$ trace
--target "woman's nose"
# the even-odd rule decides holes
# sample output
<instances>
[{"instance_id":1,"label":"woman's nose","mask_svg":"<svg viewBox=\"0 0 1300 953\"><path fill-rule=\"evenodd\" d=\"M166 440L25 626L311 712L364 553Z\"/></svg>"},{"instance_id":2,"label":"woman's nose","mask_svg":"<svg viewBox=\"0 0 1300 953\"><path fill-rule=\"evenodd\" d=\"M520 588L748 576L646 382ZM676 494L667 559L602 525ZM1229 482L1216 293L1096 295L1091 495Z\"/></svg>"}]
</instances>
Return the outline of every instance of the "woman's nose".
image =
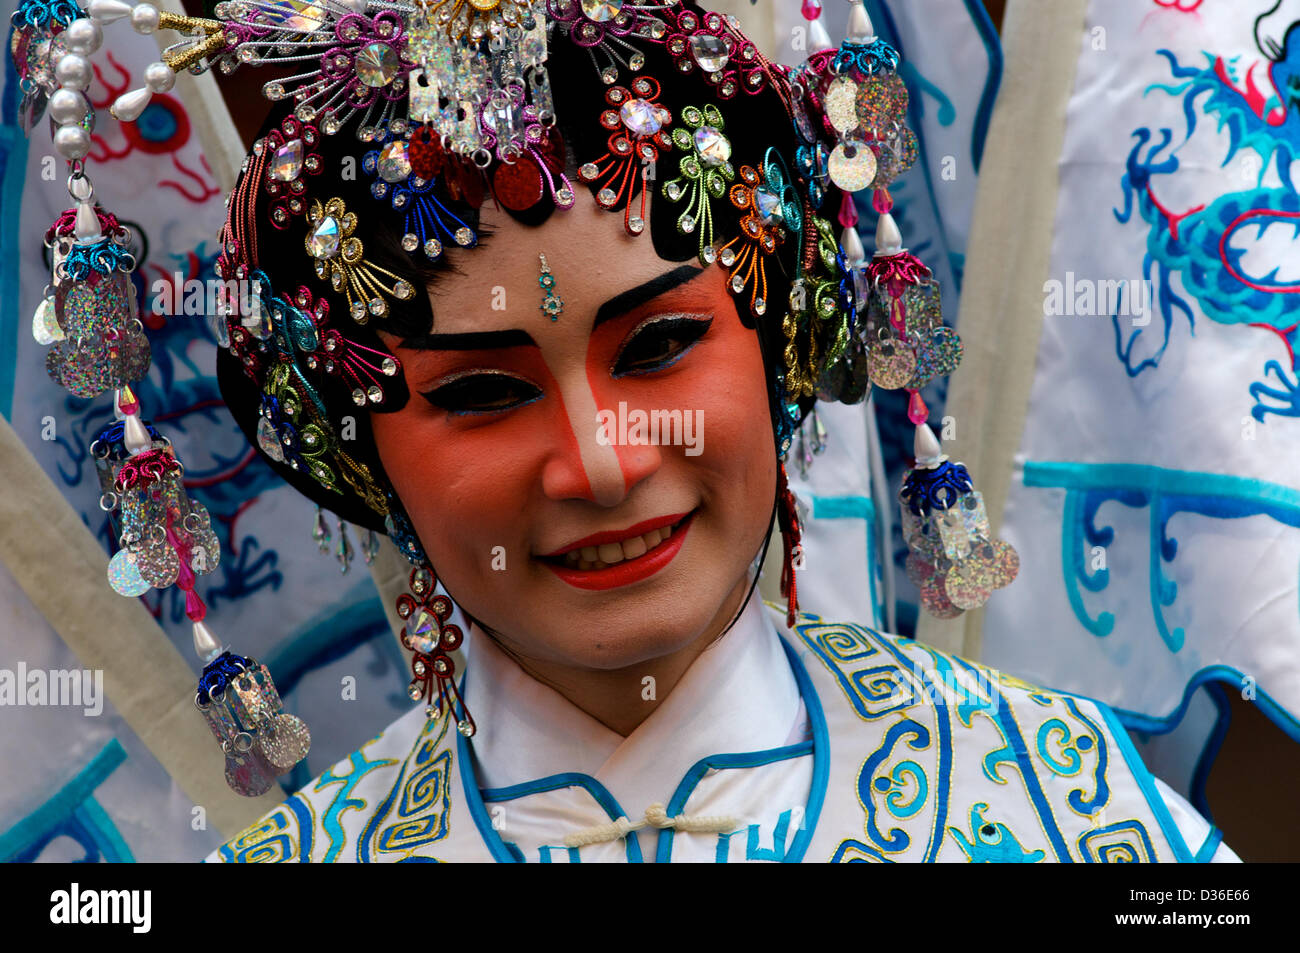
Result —
<instances>
[{"instance_id":1,"label":"woman's nose","mask_svg":"<svg viewBox=\"0 0 1300 953\"><path fill-rule=\"evenodd\" d=\"M584 388L584 393L569 401L567 434L557 443L543 470L543 491L552 499L584 499L602 506L614 506L621 502L635 485L659 469L661 458L660 447L649 445L630 445L621 441L617 420L618 409L598 408L593 394Z\"/></svg>"}]
</instances>

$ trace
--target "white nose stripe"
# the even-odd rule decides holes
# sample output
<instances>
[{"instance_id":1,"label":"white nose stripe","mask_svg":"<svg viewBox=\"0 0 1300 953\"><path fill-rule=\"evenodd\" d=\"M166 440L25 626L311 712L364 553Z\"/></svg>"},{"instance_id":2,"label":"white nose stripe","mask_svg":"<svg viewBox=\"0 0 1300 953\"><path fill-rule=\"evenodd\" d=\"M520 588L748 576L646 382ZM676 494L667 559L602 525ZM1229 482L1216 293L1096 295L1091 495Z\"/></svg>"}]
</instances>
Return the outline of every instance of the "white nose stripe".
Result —
<instances>
[{"instance_id":1,"label":"white nose stripe","mask_svg":"<svg viewBox=\"0 0 1300 953\"><path fill-rule=\"evenodd\" d=\"M585 381L583 385L574 389L574 393L563 395L570 426L576 438L584 471L596 502L602 505L613 505L624 497L626 490L626 479L615 446L602 444L595 438L599 426L598 409L593 391ZM612 469L617 479L611 480L609 475Z\"/></svg>"}]
</instances>

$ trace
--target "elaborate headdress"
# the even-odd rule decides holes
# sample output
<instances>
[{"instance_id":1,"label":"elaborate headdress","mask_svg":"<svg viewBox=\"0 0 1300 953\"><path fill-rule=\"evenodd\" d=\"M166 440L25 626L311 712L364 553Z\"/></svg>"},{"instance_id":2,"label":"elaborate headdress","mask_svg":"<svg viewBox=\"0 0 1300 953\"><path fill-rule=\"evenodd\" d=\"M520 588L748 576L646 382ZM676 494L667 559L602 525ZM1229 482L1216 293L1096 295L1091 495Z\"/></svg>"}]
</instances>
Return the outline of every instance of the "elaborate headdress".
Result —
<instances>
[{"instance_id":1,"label":"elaborate headdress","mask_svg":"<svg viewBox=\"0 0 1300 953\"><path fill-rule=\"evenodd\" d=\"M121 0L23 0L14 17L13 54L23 81L27 127L48 111L73 203L45 235L53 254L52 285L33 322L52 378L82 398L113 390L116 418L91 445L120 547L110 564L110 583L125 596L174 585L182 588L204 670L195 699L227 755L227 780L240 793L259 795L306 753L310 738L302 722L284 712L265 666L225 650L207 625L195 581L215 568L220 553L203 507L187 498L172 445L143 416L132 387L149 369L149 351L127 275L134 266L126 229L96 203L86 162L95 115L85 94L105 28L125 19L140 33L174 29L182 37L142 70L143 86L118 97L111 113L129 123L183 71L269 66L263 94L278 105L247 158L222 231L218 274L228 285L217 320L223 394L250 440L291 484L352 521L387 533L412 563L411 592L399 601L403 641L413 652L411 698L428 700L430 714L458 704L450 655L463 637L368 437L368 411L391 411L408 397L399 362L374 333L375 328L428 330L427 284L452 251L479 244L478 209L489 198L527 223L574 206L580 184L636 238L653 241L659 254L725 269L743 320L757 330L767 360L776 450L784 459L796 428L816 399L860 403L874 386L908 391L917 457L900 490L911 575L928 610L946 617L979 605L1016 575L1016 552L991 536L982 501L963 465L947 460L929 427L920 388L958 365L961 341L941 319L938 288L928 268L903 247L888 188L918 156L896 51L876 36L859 0L852 5L848 38L833 47L808 4L814 52L797 69L771 63L732 19L685 3L602 0L236 0L217 4L211 21ZM799 515L782 470L777 513L786 548L782 586L793 622ZM855 193L865 190L880 218L869 260L856 231ZM543 311L556 319L564 307L542 258ZM346 155L362 170L356 182L323 173ZM473 721L459 705L459 730L472 734ZM344 419L359 432L344 440Z\"/></svg>"}]
</instances>

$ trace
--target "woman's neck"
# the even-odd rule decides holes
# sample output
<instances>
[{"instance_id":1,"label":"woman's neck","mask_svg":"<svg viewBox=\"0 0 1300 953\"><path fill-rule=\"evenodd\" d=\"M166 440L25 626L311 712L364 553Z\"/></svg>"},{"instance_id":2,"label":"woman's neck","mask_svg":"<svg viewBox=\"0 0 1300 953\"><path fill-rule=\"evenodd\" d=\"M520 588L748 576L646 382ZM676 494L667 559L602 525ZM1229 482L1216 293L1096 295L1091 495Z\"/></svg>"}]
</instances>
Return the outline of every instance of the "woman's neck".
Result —
<instances>
[{"instance_id":1,"label":"woman's neck","mask_svg":"<svg viewBox=\"0 0 1300 953\"><path fill-rule=\"evenodd\" d=\"M698 657L724 634L738 617L753 587L753 581L746 576L733 590L698 638L671 654L640 662L626 668L610 670L581 669L554 662L527 658L514 651L507 641L490 632L496 645L528 675L557 692L578 708L620 736L627 737L665 700Z\"/></svg>"}]
</instances>

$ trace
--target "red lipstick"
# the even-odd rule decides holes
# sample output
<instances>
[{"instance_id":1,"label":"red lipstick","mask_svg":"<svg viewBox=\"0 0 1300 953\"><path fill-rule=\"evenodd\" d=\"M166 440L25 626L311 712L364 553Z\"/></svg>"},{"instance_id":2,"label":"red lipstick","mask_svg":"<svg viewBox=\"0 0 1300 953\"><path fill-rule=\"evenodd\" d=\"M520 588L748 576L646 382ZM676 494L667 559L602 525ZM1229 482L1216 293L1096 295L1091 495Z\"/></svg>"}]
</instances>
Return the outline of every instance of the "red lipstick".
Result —
<instances>
[{"instance_id":1,"label":"red lipstick","mask_svg":"<svg viewBox=\"0 0 1300 953\"><path fill-rule=\"evenodd\" d=\"M671 515L649 519L622 530L599 532L565 545L553 552L542 554L543 558L555 558L586 546L598 546L605 543L621 542L634 537L643 535L653 530L671 526L683 520L689 514L680 513Z\"/></svg>"},{"instance_id":2,"label":"red lipstick","mask_svg":"<svg viewBox=\"0 0 1300 953\"><path fill-rule=\"evenodd\" d=\"M667 539L641 556L625 560L602 569L583 570L543 560L543 564L564 581L577 588L589 590L604 590L631 584L650 577L668 565L680 550L694 517L693 513L655 519L638 524L623 531L594 534L559 551L558 556L579 547L609 542L616 542L682 521Z\"/></svg>"}]
</instances>

